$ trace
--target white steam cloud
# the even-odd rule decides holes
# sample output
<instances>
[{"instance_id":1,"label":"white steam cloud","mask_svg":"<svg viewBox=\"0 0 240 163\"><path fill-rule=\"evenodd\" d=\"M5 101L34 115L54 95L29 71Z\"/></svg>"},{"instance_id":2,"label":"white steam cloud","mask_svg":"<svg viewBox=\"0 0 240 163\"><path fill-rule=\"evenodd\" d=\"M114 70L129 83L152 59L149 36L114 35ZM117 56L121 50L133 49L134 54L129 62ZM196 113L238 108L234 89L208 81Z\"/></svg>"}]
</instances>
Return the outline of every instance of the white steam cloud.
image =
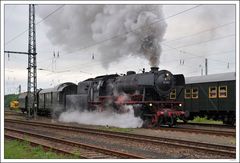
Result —
<instances>
[{"instance_id":1,"label":"white steam cloud","mask_svg":"<svg viewBox=\"0 0 240 163\"><path fill-rule=\"evenodd\" d=\"M75 122L81 124L99 125L108 126L118 127L125 128L134 128L141 127L143 122L140 117L134 117L134 113L133 109L129 109L129 112L123 113L124 114L119 114L115 112L108 111L106 110L102 112L95 111L93 112L83 111L83 112L75 110L70 110L61 114L59 118L59 121L63 122L67 122L67 123L71 122Z\"/></svg>"},{"instance_id":2,"label":"white steam cloud","mask_svg":"<svg viewBox=\"0 0 240 163\"><path fill-rule=\"evenodd\" d=\"M160 42L163 40L167 25L163 18L162 5L66 5L55 14L52 15L44 22L50 27L47 35L53 44L62 46L66 51L71 52L79 51L82 48L97 44L98 45L98 50L101 54L101 60L103 67L107 68L110 63L117 61L122 57L130 55L147 58L151 66L158 66L160 58L161 50ZM43 19L47 14L53 10L53 5L47 5L43 8L39 8L39 14Z\"/></svg>"}]
</instances>

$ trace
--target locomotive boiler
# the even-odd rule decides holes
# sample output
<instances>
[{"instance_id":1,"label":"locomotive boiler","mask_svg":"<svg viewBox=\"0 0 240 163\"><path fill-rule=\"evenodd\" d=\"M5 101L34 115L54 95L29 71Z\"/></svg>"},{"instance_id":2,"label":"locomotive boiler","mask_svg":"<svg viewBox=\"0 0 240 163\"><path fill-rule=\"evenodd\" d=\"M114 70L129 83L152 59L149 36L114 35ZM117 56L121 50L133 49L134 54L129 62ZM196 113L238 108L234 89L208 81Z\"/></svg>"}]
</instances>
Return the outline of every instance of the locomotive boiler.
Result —
<instances>
[{"instance_id":1,"label":"locomotive boiler","mask_svg":"<svg viewBox=\"0 0 240 163\"><path fill-rule=\"evenodd\" d=\"M178 75L178 78L175 79L171 72L164 70L158 71L158 67L152 67L150 72L146 73L144 72L140 74L136 74L134 71L130 71L124 76L120 77L115 81L115 85L118 92L124 92L130 94L132 94L137 91L138 92L143 95L142 99L143 101L148 100L156 100L165 99L165 97L169 95L170 92L174 85L184 84L184 78L182 75Z\"/></svg>"}]
</instances>

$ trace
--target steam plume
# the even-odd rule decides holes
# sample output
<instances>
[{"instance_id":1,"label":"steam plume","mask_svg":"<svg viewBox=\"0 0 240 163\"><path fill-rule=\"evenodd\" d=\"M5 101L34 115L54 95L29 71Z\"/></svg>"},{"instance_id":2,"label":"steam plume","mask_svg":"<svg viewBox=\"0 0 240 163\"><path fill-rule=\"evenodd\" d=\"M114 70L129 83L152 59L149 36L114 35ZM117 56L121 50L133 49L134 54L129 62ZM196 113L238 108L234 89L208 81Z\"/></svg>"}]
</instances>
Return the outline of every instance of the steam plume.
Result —
<instances>
[{"instance_id":1,"label":"steam plume","mask_svg":"<svg viewBox=\"0 0 240 163\"><path fill-rule=\"evenodd\" d=\"M162 5L67 5L62 9L45 21L49 27L48 36L53 44L62 46L66 51L71 52L78 51L83 48L91 45L98 44L98 50L101 54L101 60L102 64L106 69L110 63L117 61L122 57L129 55L141 57L148 59L150 66L158 66L161 52L161 48L160 43L162 40L166 30L166 24L163 20ZM44 9L40 9L39 15L43 18L48 13L52 10L52 6L45 6ZM113 38L115 39L108 39Z\"/></svg>"},{"instance_id":2,"label":"steam plume","mask_svg":"<svg viewBox=\"0 0 240 163\"><path fill-rule=\"evenodd\" d=\"M142 119L139 117L135 117L134 112L133 106L129 105L124 105L124 103L130 99L127 94L121 93L117 93L119 92L115 91L116 94L115 94L117 98L115 102L115 105L113 105L113 99L109 99L108 102L104 103L104 109L100 106L97 107L95 111L88 111L88 106L83 104L85 103L80 101L82 100L80 98L79 100L79 95L67 95L66 100L66 105L67 111L61 113L59 117L59 121L66 122L76 122L82 124L101 125L105 125L117 127L128 128L132 128L141 127L143 123ZM58 110L59 106L55 106L54 110Z\"/></svg>"},{"instance_id":3,"label":"steam plume","mask_svg":"<svg viewBox=\"0 0 240 163\"><path fill-rule=\"evenodd\" d=\"M134 117L134 112L130 105L129 107L128 105L129 112L122 114L118 114L109 110L106 110L102 112L94 111L95 112L81 111L83 112L76 110L70 110L62 113L59 118L59 121L66 122L76 122L80 124L100 125L104 125L117 127L126 128L134 128L141 127L143 122L140 118L141 117Z\"/></svg>"}]
</instances>

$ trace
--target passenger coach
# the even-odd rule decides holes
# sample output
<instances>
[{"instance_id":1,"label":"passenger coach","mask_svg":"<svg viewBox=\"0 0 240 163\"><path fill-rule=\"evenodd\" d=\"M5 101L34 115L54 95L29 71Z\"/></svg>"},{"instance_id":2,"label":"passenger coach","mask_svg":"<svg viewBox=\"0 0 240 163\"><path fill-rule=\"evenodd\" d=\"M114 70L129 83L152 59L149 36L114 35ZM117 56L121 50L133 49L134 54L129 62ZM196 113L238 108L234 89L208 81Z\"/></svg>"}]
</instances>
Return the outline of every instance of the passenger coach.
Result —
<instances>
[{"instance_id":1,"label":"passenger coach","mask_svg":"<svg viewBox=\"0 0 240 163\"><path fill-rule=\"evenodd\" d=\"M64 110L66 106L66 97L67 95L76 94L77 92L77 85L73 83L69 82L65 83L63 83L58 85L53 88L45 89L41 89L37 91L37 104L38 110L37 108L38 114L50 114L54 113L57 114ZM19 95L20 110L21 109L23 113L24 112L26 111L27 113L27 101L29 100L31 104L32 103L31 99L28 99L27 94L26 92Z\"/></svg>"},{"instance_id":2,"label":"passenger coach","mask_svg":"<svg viewBox=\"0 0 240 163\"><path fill-rule=\"evenodd\" d=\"M175 87L170 94L169 99L174 100L183 101L183 106L184 110L189 112L189 120L193 119L197 116L203 117L207 116L208 119L218 120L222 120L226 124L234 124L236 120L236 74L231 72L232 73L226 73L209 75L205 76L185 77L186 83L185 87Z\"/></svg>"},{"instance_id":3,"label":"passenger coach","mask_svg":"<svg viewBox=\"0 0 240 163\"><path fill-rule=\"evenodd\" d=\"M73 83L69 82L65 83L63 83L58 85L53 88L47 89L41 89L43 90L39 91L38 100L38 112L43 114L47 114L60 112L64 109L66 108L66 96L72 94L76 94L77 92L77 85Z\"/></svg>"}]
</instances>

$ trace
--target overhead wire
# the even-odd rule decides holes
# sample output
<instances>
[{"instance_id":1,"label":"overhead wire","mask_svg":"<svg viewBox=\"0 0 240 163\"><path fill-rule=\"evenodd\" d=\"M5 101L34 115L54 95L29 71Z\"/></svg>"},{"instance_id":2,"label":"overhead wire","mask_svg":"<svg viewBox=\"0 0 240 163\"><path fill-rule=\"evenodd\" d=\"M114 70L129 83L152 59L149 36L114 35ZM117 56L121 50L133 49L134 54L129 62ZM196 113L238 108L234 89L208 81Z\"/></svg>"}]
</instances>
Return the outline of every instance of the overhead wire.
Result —
<instances>
[{"instance_id":1,"label":"overhead wire","mask_svg":"<svg viewBox=\"0 0 240 163\"><path fill-rule=\"evenodd\" d=\"M65 6L66 5L61 5L61 6L57 8L50 13L41 20L35 24L37 25L41 23L46 20L46 19L52 15ZM29 30L27 29L25 30L14 37L6 42L5 45L6 46L7 45L21 36Z\"/></svg>"},{"instance_id":2,"label":"overhead wire","mask_svg":"<svg viewBox=\"0 0 240 163\"><path fill-rule=\"evenodd\" d=\"M220 37L205 41L196 43L193 45L201 44L211 41L216 41L214 40L222 39L227 37L229 36L223 36L225 37ZM172 49L174 49L179 52L189 53L189 52L182 50L177 49L180 47L176 47L176 48L171 46L171 47L167 45L164 45L170 47ZM205 56L201 56L193 54L191 55L195 55L195 56L191 58L199 57L203 57ZM71 68L76 66L69 66L71 67L67 67L67 68ZM169 50L166 50L161 53L163 53ZM184 47L186 47L189 45L184 45ZM211 55L213 54L207 54L207 56ZM225 25L228 24L232 24L230 23L226 23ZM217 29L217 27L213 28L216 29ZM111 59L112 59L112 57L108 58ZM90 63L86 63L86 65L88 64ZM96 58L95 61L97 61ZM108 60L105 61L108 62ZM78 65L79 64L75 65L78 66ZM223 26L223 25L219 25L222 26ZM196 32L199 33L201 32ZM231 36L233 35L228 35ZM208 31L210 31L209 29ZM113 57L115 57L114 55ZM162 43L163 45L163 42Z\"/></svg>"},{"instance_id":3,"label":"overhead wire","mask_svg":"<svg viewBox=\"0 0 240 163\"><path fill-rule=\"evenodd\" d=\"M169 42L181 40L186 38L191 37L204 33L216 30L220 28L225 27L227 26L235 23L235 21L232 21L227 23L221 24L212 28L205 29L189 35L179 37L171 40L166 40L161 42L169 43Z\"/></svg>"},{"instance_id":4,"label":"overhead wire","mask_svg":"<svg viewBox=\"0 0 240 163\"><path fill-rule=\"evenodd\" d=\"M203 41L198 42L196 43L188 44L177 47L175 48L184 48L193 46L206 43L209 42L210 42L223 39L230 37L235 37L235 34L231 34L227 35L215 38ZM165 45L167 44L162 44Z\"/></svg>"},{"instance_id":5,"label":"overhead wire","mask_svg":"<svg viewBox=\"0 0 240 163\"><path fill-rule=\"evenodd\" d=\"M208 32L219 29L219 28L226 27L228 25L234 24L235 22L236 21L232 21L227 23L221 24L212 28L205 29L189 35L181 37L179 37L175 39L169 40L164 40L160 42L163 43L175 41L191 37L196 36L203 33ZM217 39L208 40L211 41L217 40L220 39L224 39L222 38L215 38ZM203 42L195 43L195 45L203 43L207 43L205 41ZM232 35L230 36L225 36L228 37L232 37ZM186 48L188 45L185 45ZM39 64L41 62L40 60ZM164 50L163 52L165 52ZM72 54L74 54L73 52ZM45 62L45 59L44 60Z\"/></svg>"},{"instance_id":6,"label":"overhead wire","mask_svg":"<svg viewBox=\"0 0 240 163\"><path fill-rule=\"evenodd\" d=\"M91 47L95 46L104 42L108 41L112 39L114 39L122 35L121 33L121 35L117 35L107 39L101 41L96 43L96 44L85 47L84 47L81 49L79 50L81 50ZM196 5L198 6L195 6L186 10L184 10L178 13L172 15L166 18L165 17L165 21L167 19L183 13L195 8L200 6L201 5ZM45 19L50 16L58 10L64 6L65 5L61 6L52 13L50 13L47 17L46 15ZM214 28L210 29L213 30L223 26L226 26L227 24L231 24L235 22L229 22L231 23L224 24L219 26L219 27ZM135 30L129 31L124 33L124 35L126 34L134 31L138 29L133 29ZM156 21L158 22L154 22L150 25L156 24L154 23L159 23L160 20ZM201 32L199 32L194 35L199 34L204 32L204 31ZM44 20L39 21L41 22L37 22L40 23L44 21ZM196 57L200 57L202 56L198 56ZM206 33L207 30L205 30ZM161 21L163 21L162 19ZM140 26L139 28L141 28ZM170 41L172 41L171 39Z\"/></svg>"},{"instance_id":7,"label":"overhead wire","mask_svg":"<svg viewBox=\"0 0 240 163\"><path fill-rule=\"evenodd\" d=\"M87 66L91 65L91 67L105 63L109 62L107 61L109 60L105 60L101 62L92 63L86 62L80 65L76 66L73 66L76 68L72 68L68 67L63 69L67 69L70 70L81 69L78 71L80 72L82 71L79 71L85 68L87 68ZM161 65L162 66L168 66L169 64L169 63L173 62L177 62L180 60L178 59L174 59L176 60L166 61L162 62ZM214 55L225 54L230 52L234 50L230 50L226 51L217 53L210 53L209 56ZM195 57L187 58L186 60L194 58L202 57L204 56L193 56ZM190 67L192 66L183 65L186 67ZM175 65L178 66L180 65Z\"/></svg>"},{"instance_id":8,"label":"overhead wire","mask_svg":"<svg viewBox=\"0 0 240 163\"><path fill-rule=\"evenodd\" d=\"M161 41L161 43L166 42L164 43L169 42L176 41L187 38L195 36L203 33L219 29L219 28L226 27L228 25L234 24L235 22L236 21L232 21L227 23L221 24L212 28L205 29L197 32L198 33L194 33L186 36L176 38L176 39L169 40L165 40ZM42 62L41 60L39 63ZM71 53L74 54L74 52ZM45 61L45 60L46 59L42 60Z\"/></svg>"},{"instance_id":9,"label":"overhead wire","mask_svg":"<svg viewBox=\"0 0 240 163\"><path fill-rule=\"evenodd\" d=\"M136 29L131 30L118 34L106 39L104 39L100 41L96 42L93 44L87 45L83 47L78 49L78 51L84 50L90 48L90 47L94 47L98 45L102 44L106 42L120 37L121 36L126 35L126 34L134 32L142 28L145 28L141 26L139 27L134 28ZM203 5L196 5L196 6L189 8L177 13L173 14L169 16L156 21L154 21L147 26L152 26L154 24L159 23L166 20L176 16L184 13L194 9ZM72 53L64 54L67 55L74 54L74 52L70 52ZM47 60L49 59L44 59L46 60L41 60L41 61L37 63L39 63L43 61Z\"/></svg>"},{"instance_id":10,"label":"overhead wire","mask_svg":"<svg viewBox=\"0 0 240 163\"><path fill-rule=\"evenodd\" d=\"M161 45L163 45L169 48L177 51L178 52L184 52L184 54L190 54L191 56L198 57L206 57L201 55L198 55L194 54L185 50L180 50L179 47L174 47L167 44L161 43ZM113 58L116 56L112 56L111 58L110 56L108 61L108 59L105 61L101 61L103 64L103 62L106 63ZM76 65L68 67L64 67L68 69L79 65L80 64L76 64ZM212 40L208 40L208 41L199 42L198 44L200 44L211 41ZM80 65L87 65L90 63L88 61L86 64L83 63L83 64ZM171 50L164 50L166 51L162 51L162 53L169 51ZM101 60L96 60L96 59L93 61L99 61ZM221 39L223 39L222 37ZM215 38L214 40L216 40ZM197 45L196 43L195 45ZM186 48L186 45L185 46Z\"/></svg>"},{"instance_id":11,"label":"overhead wire","mask_svg":"<svg viewBox=\"0 0 240 163\"><path fill-rule=\"evenodd\" d=\"M184 52L184 54L197 57L205 57L206 59L206 56L203 56L197 55L191 52L189 52L185 50L181 50L181 53L182 52ZM161 44L168 47L179 52L180 50L179 48L178 47L174 47L166 44ZM228 63L226 61L222 61L224 63ZM215 59L211 59L209 60L213 60Z\"/></svg>"},{"instance_id":12,"label":"overhead wire","mask_svg":"<svg viewBox=\"0 0 240 163\"><path fill-rule=\"evenodd\" d=\"M141 28L143 27L139 27L133 30L128 31L118 35L116 35L112 37L105 40L103 40L99 42L96 43L96 44L84 47L81 49L79 50L81 50L91 47L98 45L104 42L108 41L112 39L118 38L119 36L124 35L128 33L132 32L140 28ZM197 5L195 6L187 9L177 13L169 16L169 17L161 19L150 24L150 26L161 21L165 20L178 15L193 9L198 7L201 5ZM52 15L59 10L65 6L66 5L62 5L56 9L43 18L42 20L36 23L36 25L40 24L42 22ZM25 30L5 43L5 45L6 45L13 41L19 37L23 34L29 30L27 29Z\"/></svg>"},{"instance_id":13,"label":"overhead wire","mask_svg":"<svg viewBox=\"0 0 240 163\"><path fill-rule=\"evenodd\" d=\"M233 49L229 50L220 52L210 53L206 54L206 56L203 56L197 55L192 57L184 58L184 60L189 60L199 58L206 58L207 55L207 57L217 55L221 55L229 53L235 51L235 49ZM172 60L166 60L163 62L169 63L179 61L179 59L176 59Z\"/></svg>"},{"instance_id":14,"label":"overhead wire","mask_svg":"<svg viewBox=\"0 0 240 163\"><path fill-rule=\"evenodd\" d=\"M188 47L197 45L202 44L209 42L214 41L221 39L224 39L229 37L233 37L235 35L233 34L230 35L224 36L211 39L204 41L198 42L198 43L183 45L184 46L175 47L171 46L171 47L166 44L165 44L162 42L161 41L162 45L163 45L168 47L172 49L171 50L175 50L179 52L190 53L185 50L181 50L178 48ZM164 50L162 53L169 51L171 51L169 50ZM72 67L67 67L69 68L74 67L76 66L70 66ZM198 56L197 54L197 57L204 57L202 56ZM112 59L111 56L110 59ZM229 24L231 23L226 23ZM216 29L215 27L214 29ZM192 55L194 55L193 53ZM113 57L115 57L114 55Z\"/></svg>"}]
</instances>

